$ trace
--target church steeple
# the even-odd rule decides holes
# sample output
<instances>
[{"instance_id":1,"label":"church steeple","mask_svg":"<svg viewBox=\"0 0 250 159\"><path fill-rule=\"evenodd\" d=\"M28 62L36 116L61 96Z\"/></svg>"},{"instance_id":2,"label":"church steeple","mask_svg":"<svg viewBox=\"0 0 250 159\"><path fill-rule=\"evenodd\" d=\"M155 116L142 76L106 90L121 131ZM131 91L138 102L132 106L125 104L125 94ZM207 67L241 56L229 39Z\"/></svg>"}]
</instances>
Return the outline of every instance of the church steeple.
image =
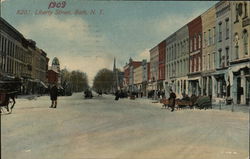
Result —
<instances>
[{"instance_id":1,"label":"church steeple","mask_svg":"<svg viewBox=\"0 0 250 159\"><path fill-rule=\"evenodd\" d=\"M116 69L116 58L114 56L114 58L113 71L117 70Z\"/></svg>"}]
</instances>

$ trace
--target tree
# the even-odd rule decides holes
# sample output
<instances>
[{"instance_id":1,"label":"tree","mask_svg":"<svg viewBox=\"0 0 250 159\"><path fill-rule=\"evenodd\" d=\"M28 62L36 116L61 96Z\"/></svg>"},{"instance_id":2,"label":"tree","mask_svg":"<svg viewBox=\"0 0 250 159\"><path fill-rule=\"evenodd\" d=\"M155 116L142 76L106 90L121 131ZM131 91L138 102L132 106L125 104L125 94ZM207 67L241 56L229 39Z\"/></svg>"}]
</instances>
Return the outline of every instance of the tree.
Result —
<instances>
[{"instance_id":1,"label":"tree","mask_svg":"<svg viewBox=\"0 0 250 159\"><path fill-rule=\"evenodd\" d=\"M88 81L88 79L87 74L78 70L73 70L75 71L70 72L66 69L64 69L61 71L62 81L63 85L65 83L70 83L70 84L72 88L71 88L73 92L80 92L88 88L89 88Z\"/></svg>"},{"instance_id":2,"label":"tree","mask_svg":"<svg viewBox=\"0 0 250 159\"><path fill-rule=\"evenodd\" d=\"M114 76L113 71L112 71L108 69L104 68L104 69L99 70L94 79L93 85L93 89L97 91L102 90L104 92L111 92L111 91L113 84L114 80Z\"/></svg>"}]
</instances>

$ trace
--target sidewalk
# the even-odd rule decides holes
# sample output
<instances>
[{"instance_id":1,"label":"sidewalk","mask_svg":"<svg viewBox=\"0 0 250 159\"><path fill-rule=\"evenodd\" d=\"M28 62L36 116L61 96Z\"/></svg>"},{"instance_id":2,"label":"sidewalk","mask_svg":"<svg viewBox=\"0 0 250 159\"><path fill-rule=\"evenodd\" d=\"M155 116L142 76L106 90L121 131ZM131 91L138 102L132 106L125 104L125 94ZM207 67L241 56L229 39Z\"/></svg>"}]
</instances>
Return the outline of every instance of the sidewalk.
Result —
<instances>
[{"instance_id":1,"label":"sidewalk","mask_svg":"<svg viewBox=\"0 0 250 159\"><path fill-rule=\"evenodd\" d=\"M240 112L249 113L250 109L250 106L248 105L240 105L236 104L232 105L225 105L224 103L220 104L222 105L213 103L212 105L213 109L225 110L235 112Z\"/></svg>"}]
</instances>

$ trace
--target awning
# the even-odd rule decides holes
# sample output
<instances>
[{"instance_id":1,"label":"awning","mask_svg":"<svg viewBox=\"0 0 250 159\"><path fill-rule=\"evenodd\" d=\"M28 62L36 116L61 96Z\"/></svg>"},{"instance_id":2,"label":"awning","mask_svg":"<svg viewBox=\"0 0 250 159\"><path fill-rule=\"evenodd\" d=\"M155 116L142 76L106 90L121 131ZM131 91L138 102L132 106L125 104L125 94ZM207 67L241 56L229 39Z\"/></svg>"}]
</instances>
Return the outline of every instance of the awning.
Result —
<instances>
[{"instance_id":1,"label":"awning","mask_svg":"<svg viewBox=\"0 0 250 159\"><path fill-rule=\"evenodd\" d=\"M192 77L194 78L189 78L187 79L188 81L199 80L202 78L200 77Z\"/></svg>"},{"instance_id":2,"label":"awning","mask_svg":"<svg viewBox=\"0 0 250 159\"><path fill-rule=\"evenodd\" d=\"M44 82L40 81L40 83L43 87L48 88L48 87Z\"/></svg>"},{"instance_id":3,"label":"awning","mask_svg":"<svg viewBox=\"0 0 250 159\"><path fill-rule=\"evenodd\" d=\"M238 72L240 69L245 68L250 68L250 63L249 62L247 63L243 63L236 65L232 66L231 68L230 66L230 70L233 72Z\"/></svg>"},{"instance_id":4,"label":"awning","mask_svg":"<svg viewBox=\"0 0 250 159\"><path fill-rule=\"evenodd\" d=\"M238 72L240 69L245 68L250 68L250 63L249 62L247 63L243 63L233 66L228 69L228 73L229 74L225 73L225 78L227 83L227 79L229 75L229 77L230 86L234 85L233 84L233 76L234 78L233 72ZM229 83L226 84L229 85Z\"/></svg>"}]
</instances>

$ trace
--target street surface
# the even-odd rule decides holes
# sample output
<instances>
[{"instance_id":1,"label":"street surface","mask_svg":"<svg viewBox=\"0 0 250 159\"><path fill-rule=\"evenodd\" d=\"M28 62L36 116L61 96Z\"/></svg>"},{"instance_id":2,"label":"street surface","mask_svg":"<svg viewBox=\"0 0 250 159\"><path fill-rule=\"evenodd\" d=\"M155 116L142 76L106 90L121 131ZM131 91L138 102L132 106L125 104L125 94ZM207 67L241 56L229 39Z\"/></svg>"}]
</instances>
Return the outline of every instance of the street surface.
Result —
<instances>
[{"instance_id":1,"label":"street surface","mask_svg":"<svg viewBox=\"0 0 250 159\"><path fill-rule=\"evenodd\" d=\"M39 97L33 100L23 99L17 99L17 103L12 114L7 115L5 114L1 115L1 151L2 159L248 159L249 155L249 112L232 112L224 110L181 110L172 112L166 109L162 109L160 104L147 99L138 99L134 100L122 99L115 101L113 96L106 95L92 99L84 99L82 94L78 93L70 97L59 97L57 109L49 108L50 101L48 96Z\"/></svg>"}]
</instances>

